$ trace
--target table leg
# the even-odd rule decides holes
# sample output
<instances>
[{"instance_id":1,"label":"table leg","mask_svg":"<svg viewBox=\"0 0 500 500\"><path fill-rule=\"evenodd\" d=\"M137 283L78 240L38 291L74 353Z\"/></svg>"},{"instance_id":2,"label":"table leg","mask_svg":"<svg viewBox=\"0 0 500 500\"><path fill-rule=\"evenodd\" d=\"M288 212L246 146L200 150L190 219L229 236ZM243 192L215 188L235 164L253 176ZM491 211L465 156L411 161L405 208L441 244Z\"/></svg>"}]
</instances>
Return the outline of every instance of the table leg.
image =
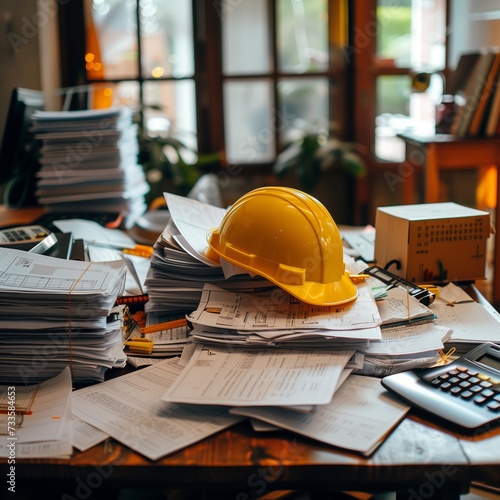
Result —
<instances>
[{"instance_id":1,"label":"table leg","mask_svg":"<svg viewBox=\"0 0 500 500\"><path fill-rule=\"evenodd\" d=\"M425 168L425 203L435 203L439 201L439 168L437 147L432 144L427 147L426 163Z\"/></svg>"}]
</instances>

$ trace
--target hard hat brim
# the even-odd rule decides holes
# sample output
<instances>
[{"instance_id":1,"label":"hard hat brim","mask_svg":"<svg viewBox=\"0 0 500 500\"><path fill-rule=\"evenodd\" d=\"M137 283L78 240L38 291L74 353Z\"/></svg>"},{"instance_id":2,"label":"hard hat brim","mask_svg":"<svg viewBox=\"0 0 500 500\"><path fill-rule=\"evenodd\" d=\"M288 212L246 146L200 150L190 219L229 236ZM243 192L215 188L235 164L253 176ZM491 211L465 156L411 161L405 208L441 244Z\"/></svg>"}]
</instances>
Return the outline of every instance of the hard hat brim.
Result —
<instances>
[{"instance_id":1,"label":"hard hat brim","mask_svg":"<svg viewBox=\"0 0 500 500\"><path fill-rule=\"evenodd\" d=\"M286 284L277 280L271 275L251 266L228 257L219 246L218 238L211 239L212 234L218 234L216 229L209 236L210 245L208 249L207 256L215 261L223 259L249 272L263 277L305 303L320 306L329 306L346 304L355 300L358 296L358 289L346 273L342 274L340 280L327 283L321 283L310 281L306 281L300 285Z\"/></svg>"},{"instance_id":2,"label":"hard hat brim","mask_svg":"<svg viewBox=\"0 0 500 500\"><path fill-rule=\"evenodd\" d=\"M345 273L339 281L324 284L315 282L306 282L302 285L289 285L276 282L268 277L267 278L289 293L302 301L313 305L326 306L346 304L355 300L358 296L358 289Z\"/></svg>"}]
</instances>

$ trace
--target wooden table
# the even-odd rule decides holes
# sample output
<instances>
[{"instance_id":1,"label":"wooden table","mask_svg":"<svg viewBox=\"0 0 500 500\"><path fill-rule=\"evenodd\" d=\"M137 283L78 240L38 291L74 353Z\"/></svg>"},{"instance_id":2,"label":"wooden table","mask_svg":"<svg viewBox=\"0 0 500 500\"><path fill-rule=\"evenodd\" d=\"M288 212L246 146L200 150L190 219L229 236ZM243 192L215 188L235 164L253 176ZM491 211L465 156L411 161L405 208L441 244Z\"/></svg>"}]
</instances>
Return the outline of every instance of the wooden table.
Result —
<instances>
[{"instance_id":1,"label":"wooden table","mask_svg":"<svg viewBox=\"0 0 500 500\"><path fill-rule=\"evenodd\" d=\"M304 490L312 492L329 492L341 490L378 492L398 491L401 498L458 498L459 494L468 491L471 481L482 481L500 486L498 474L500 463L500 431L491 431L485 436L468 438L438 425L414 413L411 417L406 418L370 458L363 458L284 431L259 434L252 430L249 423L243 423L153 463L112 439L83 453L75 452L70 460L16 460L16 486L18 492L24 491L27 499L30 491L36 489L36 499L77 498L109 499L115 497L120 488L146 488L181 489L190 494L188 498L241 499L257 498L274 490ZM0 464L0 470L4 479L7 467L4 459ZM480 465L483 459L494 463ZM7 488L3 480L2 489Z\"/></svg>"},{"instance_id":2,"label":"wooden table","mask_svg":"<svg viewBox=\"0 0 500 500\"><path fill-rule=\"evenodd\" d=\"M249 422L244 422L157 461L151 461L112 439L83 452L75 451L70 459L63 460L49 459L15 460L16 486L21 498L43 500L84 498L113 500L122 488L161 488L169 491L172 499L207 499L222 500L228 498L240 500L259 498L273 491L291 490L312 492L310 498L331 498L332 491L398 492L398 499L458 498L461 493L467 492L472 482L484 483L500 488L500 427L491 428L477 435L463 433L423 412L413 409L371 457L367 458L285 431L258 433L252 429ZM472 286L469 292L487 307L492 308ZM8 466L5 459L0 459L0 473L4 479ZM108 371L110 377L122 374L124 369ZM7 488L5 481L0 488Z\"/></svg>"},{"instance_id":3,"label":"wooden table","mask_svg":"<svg viewBox=\"0 0 500 500\"><path fill-rule=\"evenodd\" d=\"M463 138L452 135L438 134L431 136L424 136L416 134L401 134L397 135L405 142L405 159L400 173L403 204L419 203L416 191L416 181L419 175L423 175L423 202L428 203L454 200L441 200L439 196L439 187L440 175L444 170L477 169L480 181L486 174L487 169L492 166L500 167L500 138ZM495 244L492 301L495 305L500 305L500 244ZM497 199L495 217L496 232L498 235L500 219L500 203ZM497 184L497 198L500 191ZM500 183L500 174L498 178Z\"/></svg>"},{"instance_id":4,"label":"wooden table","mask_svg":"<svg viewBox=\"0 0 500 500\"><path fill-rule=\"evenodd\" d=\"M399 498L423 499L434 498L458 498L459 494L468 491L471 482L478 481L500 487L500 427L477 436L462 434L413 409L371 457L366 458L284 431L256 434L247 421L157 461L151 461L111 439L84 452L75 451L70 459L15 459L16 498L44 500L101 499L111 500L117 497L120 488L160 488L169 490L169 498L180 500L201 498L221 500L228 498L239 500L258 498L276 490L306 490L323 498L332 498L332 491L342 490L379 492L399 491ZM10 212L0 206L0 221L4 224L27 223L40 213ZM6 476L9 465L5 459L0 459L0 475L4 478L0 487L0 498L8 498ZM121 374L121 370L112 370L107 375L114 376ZM484 301L483 296L477 295L478 300Z\"/></svg>"}]
</instances>

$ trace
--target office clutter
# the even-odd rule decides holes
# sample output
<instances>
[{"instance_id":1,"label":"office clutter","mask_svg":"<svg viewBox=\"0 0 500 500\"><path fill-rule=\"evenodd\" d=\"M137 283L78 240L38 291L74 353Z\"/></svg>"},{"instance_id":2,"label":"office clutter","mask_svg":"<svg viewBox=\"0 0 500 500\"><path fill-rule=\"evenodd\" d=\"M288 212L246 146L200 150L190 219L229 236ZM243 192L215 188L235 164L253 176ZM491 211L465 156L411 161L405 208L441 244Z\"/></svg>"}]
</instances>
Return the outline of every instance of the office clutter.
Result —
<instances>
[{"instance_id":1,"label":"office clutter","mask_svg":"<svg viewBox=\"0 0 500 500\"><path fill-rule=\"evenodd\" d=\"M126 358L133 367L148 365L141 370L75 391L72 398L73 416L102 431L102 439L109 435L153 461L248 418L256 433L265 424L268 429L284 429L366 456L373 454L411 407L385 391L380 379L387 375L444 362L449 345L460 346L500 336L497 318L483 310L481 304L466 299L459 287L451 283L444 287L410 288L401 278L390 282L390 272L368 272L366 263L345 255L335 222L307 195L288 188L261 188L244 196L228 210L201 201L164 193L169 215L165 228L156 240L150 260L129 254L126 239L109 238L90 230L92 263L77 263L88 266L74 287L61 293L62 306L69 300L73 311L76 290L85 289L92 272L117 277L109 300L124 301L124 294L144 305L145 321L140 325L124 314L128 334L123 338L115 330L98 333L78 325L79 338L72 335L70 367L87 359L109 359L114 351L102 347L106 336L120 352L109 365L121 366ZM260 196L286 206L291 222L284 230L272 255L251 246L266 234L251 224L269 217L270 207L263 213L250 205ZM140 269L132 262L124 263L134 256L148 263L141 286L133 290L126 280ZM46 340L38 324L35 335L18 319L29 342ZM317 228L316 234L297 237L300 217L308 218L301 226ZM286 225L281 216L269 222L267 238L276 230L275 222ZM248 207L237 221L246 230L241 233L234 217L242 206ZM99 318L113 318L108 301ZM86 352L86 338L92 332L94 351ZM53 367L61 369L68 360L58 351L62 364L54 360ZM71 331L84 319L71 315ZM474 329L464 318L468 314L474 315ZM103 367L89 381L102 380ZM322 292L333 282L333 297ZM56 331L68 337L68 324ZM58 312L68 320L68 306ZM70 281L66 264L60 272ZM87 301L95 308L98 301L94 298ZM91 288L99 289L96 275ZM15 371L11 364L2 375ZM74 221L67 224L78 234ZM76 311L88 311L87 303ZM34 362L27 356L22 363ZM306 240L309 250L301 248ZM4 341L12 342L12 333Z\"/></svg>"},{"instance_id":2,"label":"office clutter","mask_svg":"<svg viewBox=\"0 0 500 500\"><path fill-rule=\"evenodd\" d=\"M90 382L103 381L106 369L124 366L126 362L122 342L122 321L120 309L115 309L116 298L122 293L125 280L126 266L121 262L100 263L68 260L3 248L0 252L0 306L3 312L0 321L0 342L3 346L0 352L0 381L20 385L43 381L60 373L66 366L70 367L72 377L75 382Z\"/></svg>"},{"instance_id":3,"label":"office clutter","mask_svg":"<svg viewBox=\"0 0 500 500\"><path fill-rule=\"evenodd\" d=\"M236 290L249 290L273 286L268 280L239 271L230 276L226 275L221 265L208 258L205 252L207 248L207 232L219 225L227 210L197 200L166 193L165 198L171 216L164 230L155 243L149 271L145 283L149 297L146 308L150 320L155 313L154 322L166 321L171 314L187 314L197 307L205 283L224 284L225 289Z\"/></svg>"},{"instance_id":4,"label":"office clutter","mask_svg":"<svg viewBox=\"0 0 500 500\"><path fill-rule=\"evenodd\" d=\"M470 208L449 202L441 203L378 207L376 215L375 261L383 267L390 267L391 271L409 281L416 283L440 283L452 281L467 281L485 278L486 266L486 242L492 230L488 212Z\"/></svg>"},{"instance_id":5,"label":"office clutter","mask_svg":"<svg viewBox=\"0 0 500 500\"><path fill-rule=\"evenodd\" d=\"M32 116L35 138L42 143L40 150L40 168L37 174L37 187L36 194L39 202L50 212L94 212L123 214L123 227L128 228L132 227L136 219L146 211L145 195L149 189L142 167L137 162L138 151L137 128L132 119L132 111L127 108L98 110L58 112L36 111Z\"/></svg>"}]
</instances>

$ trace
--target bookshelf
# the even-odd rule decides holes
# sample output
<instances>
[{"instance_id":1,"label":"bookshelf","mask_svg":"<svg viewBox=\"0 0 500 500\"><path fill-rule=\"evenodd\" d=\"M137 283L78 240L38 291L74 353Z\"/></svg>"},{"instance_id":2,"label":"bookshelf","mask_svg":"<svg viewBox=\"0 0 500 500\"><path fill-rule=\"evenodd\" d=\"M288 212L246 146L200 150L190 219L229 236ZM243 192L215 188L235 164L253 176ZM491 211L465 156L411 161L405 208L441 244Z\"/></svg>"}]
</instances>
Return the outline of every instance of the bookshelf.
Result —
<instances>
[{"instance_id":1,"label":"bookshelf","mask_svg":"<svg viewBox=\"0 0 500 500\"><path fill-rule=\"evenodd\" d=\"M462 55L458 64L448 91L454 96L455 112L451 118L450 133L462 138L469 137L500 137L500 51L491 49L483 51L470 53Z\"/></svg>"}]
</instances>

